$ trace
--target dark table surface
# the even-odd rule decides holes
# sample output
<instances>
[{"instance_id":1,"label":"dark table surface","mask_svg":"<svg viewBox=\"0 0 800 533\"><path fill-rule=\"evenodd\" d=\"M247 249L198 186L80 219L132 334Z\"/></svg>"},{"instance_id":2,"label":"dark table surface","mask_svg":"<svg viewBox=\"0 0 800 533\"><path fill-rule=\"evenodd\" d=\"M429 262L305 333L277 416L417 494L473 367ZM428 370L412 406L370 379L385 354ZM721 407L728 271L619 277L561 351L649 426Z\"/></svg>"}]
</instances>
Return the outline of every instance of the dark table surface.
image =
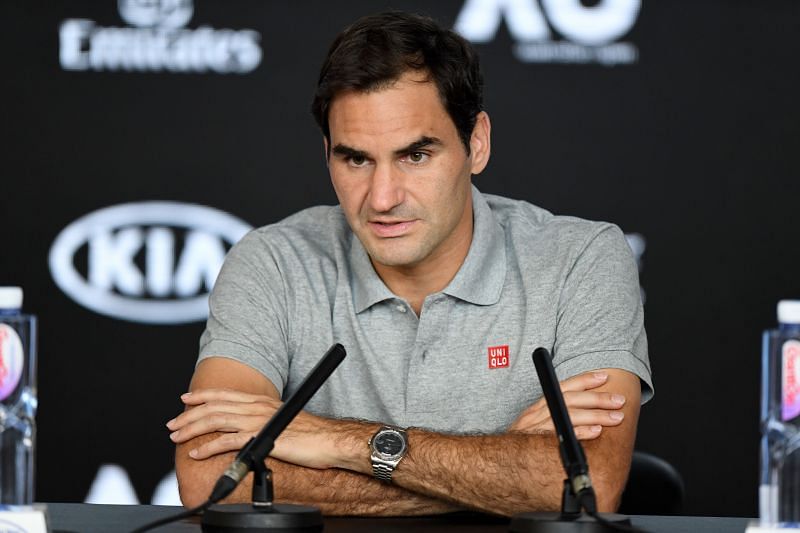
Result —
<instances>
[{"instance_id":1,"label":"dark table surface","mask_svg":"<svg viewBox=\"0 0 800 533\"><path fill-rule=\"evenodd\" d=\"M141 505L137 506L80 504L74 503L47 503L51 527L55 533L109 533L130 531L148 522L175 514L182 509L176 507ZM328 533L403 532L411 531L428 532L479 532L496 533L508 531L508 520L483 515L469 514L456 514L431 517L395 518L354 518L333 517L325 518L324 532ZM654 533L710 533L743 532L751 519L727 517L647 516L631 516L632 525ZM196 533L201 531L200 518L191 518L156 529L155 532Z\"/></svg>"}]
</instances>

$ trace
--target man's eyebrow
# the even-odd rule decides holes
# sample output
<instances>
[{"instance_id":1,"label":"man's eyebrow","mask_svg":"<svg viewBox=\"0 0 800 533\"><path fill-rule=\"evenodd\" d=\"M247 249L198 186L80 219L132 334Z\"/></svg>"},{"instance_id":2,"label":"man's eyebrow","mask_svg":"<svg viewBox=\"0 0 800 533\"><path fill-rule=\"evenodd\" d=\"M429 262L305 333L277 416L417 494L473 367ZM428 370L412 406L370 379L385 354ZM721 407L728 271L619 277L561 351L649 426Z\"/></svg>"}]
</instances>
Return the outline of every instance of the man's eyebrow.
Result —
<instances>
[{"instance_id":1,"label":"man's eyebrow","mask_svg":"<svg viewBox=\"0 0 800 533\"><path fill-rule=\"evenodd\" d=\"M442 141L438 138L434 137L423 136L404 147L394 151L395 155L403 155L420 150L425 147L433 145L441 145ZM338 144L332 148L332 153L338 156L350 158L364 158L368 159L370 157L367 152L342 144Z\"/></svg>"},{"instance_id":2,"label":"man's eyebrow","mask_svg":"<svg viewBox=\"0 0 800 533\"><path fill-rule=\"evenodd\" d=\"M440 139L433 137L424 136L419 139L402 148L394 151L396 155L403 155L411 153L432 145L441 145L442 143Z\"/></svg>"},{"instance_id":3,"label":"man's eyebrow","mask_svg":"<svg viewBox=\"0 0 800 533\"><path fill-rule=\"evenodd\" d=\"M335 155L342 156L350 158L368 158L368 154L366 152L341 144L337 144L332 151Z\"/></svg>"}]
</instances>

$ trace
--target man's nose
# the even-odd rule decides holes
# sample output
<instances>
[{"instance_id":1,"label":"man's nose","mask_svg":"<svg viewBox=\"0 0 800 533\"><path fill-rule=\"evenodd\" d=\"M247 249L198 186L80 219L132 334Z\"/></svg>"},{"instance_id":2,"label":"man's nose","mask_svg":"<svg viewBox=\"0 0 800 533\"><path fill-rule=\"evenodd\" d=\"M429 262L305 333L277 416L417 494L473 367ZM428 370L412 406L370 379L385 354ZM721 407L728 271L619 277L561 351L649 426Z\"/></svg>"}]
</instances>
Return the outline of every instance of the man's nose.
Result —
<instances>
[{"instance_id":1,"label":"man's nose","mask_svg":"<svg viewBox=\"0 0 800 533\"><path fill-rule=\"evenodd\" d=\"M390 163L377 163L372 178L369 196L369 203L372 210L376 212L387 212L391 210L402 203L404 199L403 181L399 171Z\"/></svg>"}]
</instances>

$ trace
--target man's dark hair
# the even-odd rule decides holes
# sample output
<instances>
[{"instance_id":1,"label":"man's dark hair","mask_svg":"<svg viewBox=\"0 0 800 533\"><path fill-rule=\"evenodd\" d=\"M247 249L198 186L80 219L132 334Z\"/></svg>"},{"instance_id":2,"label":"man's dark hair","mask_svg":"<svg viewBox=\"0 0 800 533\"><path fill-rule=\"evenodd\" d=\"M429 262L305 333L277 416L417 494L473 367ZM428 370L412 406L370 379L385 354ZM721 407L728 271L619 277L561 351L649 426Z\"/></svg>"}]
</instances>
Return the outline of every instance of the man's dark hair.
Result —
<instances>
[{"instance_id":1,"label":"man's dark hair","mask_svg":"<svg viewBox=\"0 0 800 533\"><path fill-rule=\"evenodd\" d=\"M444 107L453 121L468 154L470 153L469 141L478 114L482 109L482 78L477 54L466 40L451 30L445 30L429 17L394 11L363 17L344 30L333 42L322 67L312 106L312 113L330 145L330 133L328 117L331 102L338 93L349 90L364 92L379 90L390 86L408 71L419 71L427 74L436 85Z\"/></svg>"}]
</instances>

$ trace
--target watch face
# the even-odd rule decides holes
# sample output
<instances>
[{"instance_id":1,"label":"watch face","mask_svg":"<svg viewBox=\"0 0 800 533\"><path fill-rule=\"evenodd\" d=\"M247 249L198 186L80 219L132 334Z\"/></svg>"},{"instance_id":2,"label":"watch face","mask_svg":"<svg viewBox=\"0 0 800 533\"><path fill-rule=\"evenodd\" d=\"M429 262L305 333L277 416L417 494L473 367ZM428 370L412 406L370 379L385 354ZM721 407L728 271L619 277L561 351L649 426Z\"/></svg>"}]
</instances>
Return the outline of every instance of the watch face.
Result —
<instances>
[{"instance_id":1,"label":"watch face","mask_svg":"<svg viewBox=\"0 0 800 533\"><path fill-rule=\"evenodd\" d=\"M397 432L391 431L386 431L377 435L374 442L375 449L382 454L390 456L394 456L403 452L405 447L405 443L402 437Z\"/></svg>"}]
</instances>

